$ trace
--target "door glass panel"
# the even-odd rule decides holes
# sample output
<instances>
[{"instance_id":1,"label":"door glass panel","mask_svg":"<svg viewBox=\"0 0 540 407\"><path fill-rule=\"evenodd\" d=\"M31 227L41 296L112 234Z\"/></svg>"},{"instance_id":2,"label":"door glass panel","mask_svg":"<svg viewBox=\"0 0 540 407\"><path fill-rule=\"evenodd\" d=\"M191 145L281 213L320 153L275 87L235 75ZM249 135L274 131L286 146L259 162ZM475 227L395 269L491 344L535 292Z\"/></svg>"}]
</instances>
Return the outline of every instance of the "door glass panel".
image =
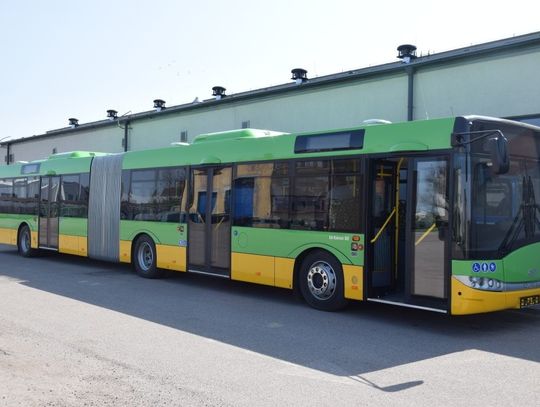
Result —
<instances>
[{"instance_id":1,"label":"door glass panel","mask_svg":"<svg viewBox=\"0 0 540 407\"><path fill-rule=\"evenodd\" d=\"M231 220L230 212L231 208L230 202L231 192L231 168L216 168L213 175L212 190L211 215L211 250L210 267L229 268L230 262L230 242Z\"/></svg>"},{"instance_id":2,"label":"door glass panel","mask_svg":"<svg viewBox=\"0 0 540 407\"><path fill-rule=\"evenodd\" d=\"M51 177L49 185L50 191L49 200L49 207L48 242L48 247L54 248L58 248L59 230L59 219L58 221L59 213L59 203L60 177Z\"/></svg>"},{"instance_id":3,"label":"door glass panel","mask_svg":"<svg viewBox=\"0 0 540 407\"><path fill-rule=\"evenodd\" d=\"M412 242L414 254L414 271L412 281L412 295L418 295L445 298L445 245L448 223L448 201L447 174L447 161L442 160L420 160L416 162L414 175L415 183L416 200L412 222Z\"/></svg>"},{"instance_id":4,"label":"door glass panel","mask_svg":"<svg viewBox=\"0 0 540 407\"><path fill-rule=\"evenodd\" d=\"M39 246L48 246L48 228L49 206L49 177L43 177L41 181L40 199L39 210Z\"/></svg>"},{"instance_id":5,"label":"door glass panel","mask_svg":"<svg viewBox=\"0 0 540 407\"><path fill-rule=\"evenodd\" d=\"M381 287L390 285L394 268L395 222L390 216L394 208L395 194L395 165L391 163L378 162L375 167L375 173L373 189L373 198L371 214L373 226L373 238L376 238L373 248L374 253L373 268L373 276L372 283L373 287Z\"/></svg>"},{"instance_id":6,"label":"door glass panel","mask_svg":"<svg viewBox=\"0 0 540 407\"><path fill-rule=\"evenodd\" d=\"M205 265L205 239L206 217L206 205L207 183L207 170L193 170L192 202L188 212L189 226L189 263L195 265Z\"/></svg>"}]
</instances>

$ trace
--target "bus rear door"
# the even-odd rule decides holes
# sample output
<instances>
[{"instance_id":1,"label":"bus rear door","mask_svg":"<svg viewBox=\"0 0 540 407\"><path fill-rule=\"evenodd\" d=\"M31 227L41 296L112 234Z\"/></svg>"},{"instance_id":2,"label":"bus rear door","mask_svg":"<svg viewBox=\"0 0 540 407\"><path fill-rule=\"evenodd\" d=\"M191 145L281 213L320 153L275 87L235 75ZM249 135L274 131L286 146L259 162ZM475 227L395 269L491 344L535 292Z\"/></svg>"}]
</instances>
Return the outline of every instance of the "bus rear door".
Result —
<instances>
[{"instance_id":1,"label":"bus rear door","mask_svg":"<svg viewBox=\"0 0 540 407\"><path fill-rule=\"evenodd\" d=\"M189 271L230 277L231 194L232 167L213 166L212 167L192 168L191 195L191 203L188 216L188 255Z\"/></svg>"},{"instance_id":2,"label":"bus rear door","mask_svg":"<svg viewBox=\"0 0 540 407\"><path fill-rule=\"evenodd\" d=\"M59 230L59 205L58 198L60 183L60 177L56 176L45 176L41 178L41 186L39 210L39 248L58 250Z\"/></svg>"}]
</instances>

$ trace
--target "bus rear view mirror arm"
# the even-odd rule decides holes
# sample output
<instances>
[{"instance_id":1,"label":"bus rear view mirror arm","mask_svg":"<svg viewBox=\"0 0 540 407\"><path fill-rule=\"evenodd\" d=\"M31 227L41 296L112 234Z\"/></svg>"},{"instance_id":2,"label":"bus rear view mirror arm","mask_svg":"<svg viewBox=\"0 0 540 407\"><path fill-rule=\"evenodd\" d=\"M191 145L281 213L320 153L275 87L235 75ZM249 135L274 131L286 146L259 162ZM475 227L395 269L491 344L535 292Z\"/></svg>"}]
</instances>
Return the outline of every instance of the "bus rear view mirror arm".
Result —
<instances>
[{"instance_id":1,"label":"bus rear view mirror arm","mask_svg":"<svg viewBox=\"0 0 540 407\"><path fill-rule=\"evenodd\" d=\"M452 134L453 138L453 146L464 146L483 139L490 136L496 136L490 139L490 153L493 173L498 174L506 174L509 170L508 141L501 130L489 130L465 132ZM463 139L465 135L478 135L480 136L467 140Z\"/></svg>"}]
</instances>

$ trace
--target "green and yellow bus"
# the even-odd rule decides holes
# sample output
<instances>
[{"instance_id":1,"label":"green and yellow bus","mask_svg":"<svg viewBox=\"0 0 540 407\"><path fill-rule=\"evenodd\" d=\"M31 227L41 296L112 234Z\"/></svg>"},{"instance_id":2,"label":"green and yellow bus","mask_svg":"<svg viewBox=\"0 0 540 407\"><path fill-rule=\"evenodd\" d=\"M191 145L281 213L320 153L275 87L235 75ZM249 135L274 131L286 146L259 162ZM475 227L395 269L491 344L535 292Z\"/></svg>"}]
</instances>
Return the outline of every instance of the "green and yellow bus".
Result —
<instances>
[{"instance_id":1,"label":"green and yellow bus","mask_svg":"<svg viewBox=\"0 0 540 407\"><path fill-rule=\"evenodd\" d=\"M31 256L43 250L132 264L138 274L148 278L160 277L165 269L196 273L297 290L310 305L321 310L337 310L352 300L374 301L453 314L470 314L530 306L540 303L540 209L534 197L540 194L540 128L506 120L473 116L389 124L369 124L353 129L297 134L247 129L200 135L190 144L178 143L167 148L112 154L85 152L60 153L43 160L0 167L0 243L15 245L22 256Z\"/></svg>"}]
</instances>

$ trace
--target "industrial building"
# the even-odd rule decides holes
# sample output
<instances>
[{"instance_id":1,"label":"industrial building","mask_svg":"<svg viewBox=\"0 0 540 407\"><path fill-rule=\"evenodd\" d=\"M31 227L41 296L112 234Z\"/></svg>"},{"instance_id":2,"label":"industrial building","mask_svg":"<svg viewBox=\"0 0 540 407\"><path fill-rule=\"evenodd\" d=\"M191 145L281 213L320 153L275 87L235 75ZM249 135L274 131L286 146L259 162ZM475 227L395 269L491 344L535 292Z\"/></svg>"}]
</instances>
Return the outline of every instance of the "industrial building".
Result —
<instances>
[{"instance_id":1,"label":"industrial building","mask_svg":"<svg viewBox=\"0 0 540 407\"><path fill-rule=\"evenodd\" d=\"M80 123L74 118L69 119L69 127L49 131L44 134L4 141L0 145L0 156L6 164L43 158L51 154L77 150L116 152L162 147L174 142L188 142L199 134L249 127L289 132L316 131L326 129L354 127L369 119L385 119L393 122L472 114L509 118L540 125L540 80L538 73L540 58L540 31L524 35L429 55L418 56L415 45L401 45L395 62L314 78L304 69L292 69L292 79L287 83L257 90L228 95L223 87L214 85L212 98L176 106L167 106L164 100L153 100L153 110L119 117L116 111L109 109L103 120L89 123ZM389 50L389 59L394 58L393 50Z\"/></svg>"}]
</instances>

